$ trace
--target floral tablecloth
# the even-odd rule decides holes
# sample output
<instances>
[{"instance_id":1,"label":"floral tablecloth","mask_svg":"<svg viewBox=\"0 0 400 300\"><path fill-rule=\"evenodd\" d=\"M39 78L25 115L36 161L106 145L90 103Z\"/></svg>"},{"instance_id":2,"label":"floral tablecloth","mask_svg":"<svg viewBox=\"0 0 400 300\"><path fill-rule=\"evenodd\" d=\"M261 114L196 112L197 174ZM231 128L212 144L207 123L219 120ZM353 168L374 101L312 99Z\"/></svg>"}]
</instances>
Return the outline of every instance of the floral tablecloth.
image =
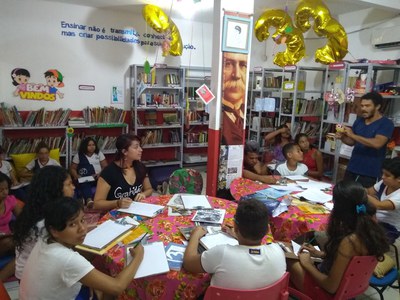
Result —
<instances>
[{"instance_id":1,"label":"floral tablecloth","mask_svg":"<svg viewBox=\"0 0 400 300\"><path fill-rule=\"evenodd\" d=\"M289 241L311 230L321 231L325 229L328 222L329 214L308 214L303 212L295 206L291 205L288 211L276 217L272 218L270 223L273 236L274 239L280 241ZM254 193L259 190L265 189L269 185L260 183L244 178L236 178L231 182L230 189L231 193L235 200L239 200L242 196Z\"/></svg>"},{"instance_id":2,"label":"floral tablecloth","mask_svg":"<svg viewBox=\"0 0 400 300\"><path fill-rule=\"evenodd\" d=\"M119 299L138 299L142 300L149 299L155 300L156 299L195 299L204 293L210 282L210 275L206 274L192 274L183 269L180 271L171 271L165 274L156 275L133 280L124 294L120 295ZM181 243L183 238L179 231L179 227L187 227L194 224L191 220L193 216L186 216L176 217L168 216L168 211L166 208L163 212L154 218L143 221L153 233L148 242L161 241L166 245L170 242ZM126 249L115 246L105 255L106 269L114 276L120 272L124 266L125 260L124 253ZM237 206L235 202L212 197L208 197L210 204L215 208L222 208L226 210L224 222L232 222ZM161 195L163 196L145 198L144 202L163 205L166 205L172 195ZM267 235L263 240L263 243L271 242L273 239L271 235ZM100 220L103 221L111 217L110 212ZM115 212L112 213L115 218Z\"/></svg>"}]
</instances>

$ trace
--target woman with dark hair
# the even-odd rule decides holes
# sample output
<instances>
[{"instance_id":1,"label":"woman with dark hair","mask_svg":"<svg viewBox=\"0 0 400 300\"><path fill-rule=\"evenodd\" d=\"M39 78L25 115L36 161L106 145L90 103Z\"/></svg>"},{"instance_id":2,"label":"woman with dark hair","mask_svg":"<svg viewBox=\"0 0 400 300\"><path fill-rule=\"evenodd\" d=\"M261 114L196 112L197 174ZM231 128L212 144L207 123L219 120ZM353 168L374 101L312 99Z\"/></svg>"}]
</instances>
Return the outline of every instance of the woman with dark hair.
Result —
<instances>
[{"instance_id":1,"label":"woman with dark hair","mask_svg":"<svg viewBox=\"0 0 400 300\"><path fill-rule=\"evenodd\" d=\"M288 265L291 280L296 287L298 289L314 299L313 291L315 286L319 286L329 293L333 294L337 291L345 271L352 257L357 256L376 256L378 260L382 260L384 253L389 250L389 246L382 229L376 221L375 216L376 209L368 203L367 193L361 184L353 181L341 181L333 188L333 198L334 206L331 213L327 229L328 240L324 247L324 251L318 251L313 247L307 244L303 245L299 252L299 261L289 260ZM317 268L309 256L324 258L323 262Z\"/></svg>"},{"instance_id":2,"label":"woman with dark hair","mask_svg":"<svg viewBox=\"0 0 400 300\"><path fill-rule=\"evenodd\" d=\"M44 213L47 236L39 238L26 263L25 271L22 276L20 288L20 299L57 299L73 300L78 296L82 285L110 295L119 295L128 287L141 263L144 253L142 244L130 249L130 253L134 258L115 278L96 270L92 264L73 249L84 241L87 231L82 204L78 200L67 197L63 197L47 204ZM82 295L86 294L82 288Z\"/></svg>"},{"instance_id":3,"label":"woman with dark hair","mask_svg":"<svg viewBox=\"0 0 400 300\"><path fill-rule=\"evenodd\" d=\"M281 124L276 130L271 132L267 134L264 138L266 144L272 144L273 142L274 152L274 159L278 162L283 162L286 160L282 152L283 146L292 141L289 125L285 124Z\"/></svg>"},{"instance_id":4,"label":"woman with dark hair","mask_svg":"<svg viewBox=\"0 0 400 300\"><path fill-rule=\"evenodd\" d=\"M139 201L151 195L153 191L147 173L146 167L140 162L143 150L140 145L140 139L136 135L124 134L117 138L116 143L117 153L114 161L102 171L98 180L94 202L94 209L107 210L118 208L128 208L133 201Z\"/></svg>"},{"instance_id":5,"label":"woman with dark hair","mask_svg":"<svg viewBox=\"0 0 400 300\"><path fill-rule=\"evenodd\" d=\"M303 162L308 168L307 176L308 175L317 179L321 179L323 175L323 160L322 153L311 145L308 139L308 135L304 133L298 133L295 138L295 143L299 145L303 153Z\"/></svg>"},{"instance_id":6,"label":"woman with dark hair","mask_svg":"<svg viewBox=\"0 0 400 300\"><path fill-rule=\"evenodd\" d=\"M58 166L48 166L39 170L34 176L31 183L30 194L29 199L23 208L22 212L16 221L14 231L14 238L16 245L16 270L15 275L18 279L22 278L23 269L26 261L38 238L44 234L46 234L44 228L44 217L43 206L48 203L53 201L58 198L64 196L73 197L75 188L71 178L67 171L63 168Z\"/></svg>"},{"instance_id":7,"label":"woman with dark hair","mask_svg":"<svg viewBox=\"0 0 400 300\"><path fill-rule=\"evenodd\" d=\"M102 169L103 169L107 166L107 162L105 157L103 153L99 149L95 140L91 137L87 137L81 142L78 153L74 156L70 167L70 171L72 178L76 181L78 181L80 177L93 176L94 179L97 179ZM96 181L86 182L78 183L79 189L86 203L89 204L94 201L93 200L94 193L91 188L96 186Z\"/></svg>"}]
</instances>

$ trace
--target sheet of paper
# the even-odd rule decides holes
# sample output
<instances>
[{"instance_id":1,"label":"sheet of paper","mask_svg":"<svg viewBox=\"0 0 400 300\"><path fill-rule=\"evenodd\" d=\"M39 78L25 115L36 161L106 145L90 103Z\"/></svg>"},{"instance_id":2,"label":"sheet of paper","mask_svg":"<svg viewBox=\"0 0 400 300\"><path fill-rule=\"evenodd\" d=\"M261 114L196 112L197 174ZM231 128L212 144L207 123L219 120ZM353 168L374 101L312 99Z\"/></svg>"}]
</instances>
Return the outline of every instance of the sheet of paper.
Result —
<instances>
[{"instance_id":1,"label":"sheet of paper","mask_svg":"<svg viewBox=\"0 0 400 300\"><path fill-rule=\"evenodd\" d=\"M283 191L291 191L289 192L303 191L303 189L296 184L292 183L288 183L287 185L268 185L272 188Z\"/></svg>"},{"instance_id":2,"label":"sheet of paper","mask_svg":"<svg viewBox=\"0 0 400 300\"><path fill-rule=\"evenodd\" d=\"M332 188L332 184L330 183L323 182L312 180L308 180L310 181L296 181L296 184L301 187L304 188L309 189L307 188L320 189L328 189Z\"/></svg>"},{"instance_id":3,"label":"sheet of paper","mask_svg":"<svg viewBox=\"0 0 400 300\"><path fill-rule=\"evenodd\" d=\"M294 195L293 196L300 199L302 197L309 201L317 203L325 204L324 203L332 200L332 195L327 194L317 189L308 189L305 191L301 192Z\"/></svg>"},{"instance_id":4,"label":"sheet of paper","mask_svg":"<svg viewBox=\"0 0 400 300\"><path fill-rule=\"evenodd\" d=\"M186 195L181 195L181 198L185 209L211 209L212 207L209 202L206 196L204 195L194 195L184 194Z\"/></svg>"},{"instance_id":5,"label":"sheet of paper","mask_svg":"<svg viewBox=\"0 0 400 300\"><path fill-rule=\"evenodd\" d=\"M132 228L132 224L119 224L112 220L108 220L94 229L89 232L86 236L82 244L89 247L97 249L103 248L115 239L124 233Z\"/></svg>"},{"instance_id":6,"label":"sheet of paper","mask_svg":"<svg viewBox=\"0 0 400 300\"><path fill-rule=\"evenodd\" d=\"M227 245L225 244L234 245L238 245L238 241L231 236L225 233L221 232L219 233L213 234L209 234L205 236L200 239L200 243L207 249L210 249L218 245Z\"/></svg>"},{"instance_id":7,"label":"sheet of paper","mask_svg":"<svg viewBox=\"0 0 400 300\"><path fill-rule=\"evenodd\" d=\"M169 267L163 244L162 242L155 242L149 244L143 245L144 249L144 256L142 261L134 277L135 279L157 274L165 273L170 271ZM131 262L133 257L131 255L128 249L132 247L126 247L126 261L128 265Z\"/></svg>"},{"instance_id":8,"label":"sheet of paper","mask_svg":"<svg viewBox=\"0 0 400 300\"><path fill-rule=\"evenodd\" d=\"M21 188L30 184L30 182L23 182L19 184L14 186L11 186L11 190L15 190Z\"/></svg>"},{"instance_id":9,"label":"sheet of paper","mask_svg":"<svg viewBox=\"0 0 400 300\"><path fill-rule=\"evenodd\" d=\"M161 213L164 208L164 206L146 203L138 202L132 202L132 203L129 208L121 208L117 210L119 211L137 215L149 217L153 217L160 213Z\"/></svg>"},{"instance_id":10,"label":"sheet of paper","mask_svg":"<svg viewBox=\"0 0 400 300\"><path fill-rule=\"evenodd\" d=\"M192 219L192 221L197 222L202 222L213 223L222 224L224 217L225 213L225 209L213 209L209 210L197 210L195 215Z\"/></svg>"},{"instance_id":11,"label":"sheet of paper","mask_svg":"<svg viewBox=\"0 0 400 300\"><path fill-rule=\"evenodd\" d=\"M301 175L286 175L288 176L283 176L286 178L290 180L296 181L299 180L309 180L309 178L305 176Z\"/></svg>"},{"instance_id":12,"label":"sheet of paper","mask_svg":"<svg viewBox=\"0 0 400 300\"><path fill-rule=\"evenodd\" d=\"M78 182L81 183L87 182L91 182L95 181L94 177L92 176L86 176L78 178Z\"/></svg>"},{"instance_id":13,"label":"sheet of paper","mask_svg":"<svg viewBox=\"0 0 400 300\"><path fill-rule=\"evenodd\" d=\"M287 211L288 211L288 206L283 203L280 203L275 209L272 214L272 217L277 217L281 214Z\"/></svg>"},{"instance_id":14,"label":"sheet of paper","mask_svg":"<svg viewBox=\"0 0 400 300\"><path fill-rule=\"evenodd\" d=\"M274 188L265 188L267 189L260 190L255 193L260 194L261 194L268 198L277 199L282 197L290 193L290 191L278 190Z\"/></svg>"},{"instance_id":15,"label":"sheet of paper","mask_svg":"<svg viewBox=\"0 0 400 300\"><path fill-rule=\"evenodd\" d=\"M299 251L300 251L300 249L302 245L301 245L297 243L292 240L291 242L294 254L297 256ZM313 246L316 250L320 251L320 248L317 246ZM308 250L303 250L306 251Z\"/></svg>"}]
</instances>

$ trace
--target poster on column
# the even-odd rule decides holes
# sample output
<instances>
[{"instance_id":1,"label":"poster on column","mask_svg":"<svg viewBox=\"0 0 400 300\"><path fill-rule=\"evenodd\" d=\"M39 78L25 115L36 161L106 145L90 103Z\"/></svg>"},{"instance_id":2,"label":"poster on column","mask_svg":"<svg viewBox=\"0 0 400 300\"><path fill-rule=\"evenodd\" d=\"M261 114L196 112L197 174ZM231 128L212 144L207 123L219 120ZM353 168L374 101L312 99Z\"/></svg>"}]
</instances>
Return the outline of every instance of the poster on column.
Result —
<instances>
[{"instance_id":1,"label":"poster on column","mask_svg":"<svg viewBox=\"0 0 400 300\"><path fill-rule=\"evenodd\" d=\"M247 76L247 63L248 55L243 53L223 52L223 65L222 108L222 128L221 132L222 138L221 145L243 145L244 137L244 125L246 92Z\"/></svg>"},{"instance_id":2,"label":"poster on column","mask_svg":"<svg viewBox=\"0 0 400 300\"><path fill-rule=\"evenodd\" d=\"M219 158L220 163L218 179L218 189L229 189L231 183L234 178L240 177L242 173L243 157L243 145L234 145L228 146L223 144L220 149L220 160Z\"/></svg>"}]
</instances>

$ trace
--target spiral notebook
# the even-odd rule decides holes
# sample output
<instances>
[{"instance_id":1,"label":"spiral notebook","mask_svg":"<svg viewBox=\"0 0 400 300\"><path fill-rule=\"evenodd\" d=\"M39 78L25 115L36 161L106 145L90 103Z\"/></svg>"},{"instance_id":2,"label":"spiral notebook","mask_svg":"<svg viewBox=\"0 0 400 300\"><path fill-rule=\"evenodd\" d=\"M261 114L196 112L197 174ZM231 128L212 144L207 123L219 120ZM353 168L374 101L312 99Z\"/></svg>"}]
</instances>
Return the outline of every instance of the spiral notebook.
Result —
<instances>
[{"instance_id":1,"label":"spiral notebook","mask_svg":"<svg viewBox=\"0 0 400 300\"><path fill-rule=\"evenodd\" d=\"M154 217L163 211L164 207L164 206L146 203L138 202L132 202L132 203L129 208L121 208L117 210L119 211L132 214L137 215L148 217Z\"/></svg>"}]
</instances>

